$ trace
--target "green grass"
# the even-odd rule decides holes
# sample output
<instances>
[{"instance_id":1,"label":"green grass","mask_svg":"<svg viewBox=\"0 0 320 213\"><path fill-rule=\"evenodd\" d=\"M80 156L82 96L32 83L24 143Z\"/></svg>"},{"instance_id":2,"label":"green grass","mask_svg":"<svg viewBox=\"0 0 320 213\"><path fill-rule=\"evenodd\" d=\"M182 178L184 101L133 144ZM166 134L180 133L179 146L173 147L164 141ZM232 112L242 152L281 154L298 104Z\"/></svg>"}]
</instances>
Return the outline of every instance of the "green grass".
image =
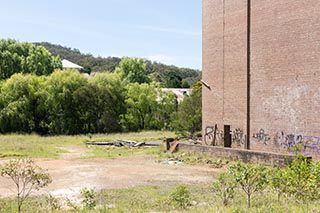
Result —
<instances>
[{"instance_id":1,"label":"green grass","mask_svg":"<svg viewBox=\"0 0 320 213\"><path fill-rule=\"evenodd\" d=\"M108 152L105 152L106 150L96 147L87 149L84 143L88 141L112 141L121 139L132 140L141 142L152 141L162 141L166 137L175 137L174 133L166 131L148 131L144 132L132 133L104 134L88 135L66 136L41 136L34 134L26 135L28 134L22 135L16 134L0 135L0 158L26 157L39 158L59 158L61 153L68 152L58 147L77 147L85 149L89 154L93 153L93 157L108 157ZM111 157L115 157L119 153L115 152ZM124 154L125 156L129 154Z\"/></svg>"},{"instance_id":2,"label":"green grass","mask_svg":"<svg viewBox=\"0 0 320 213\"><path fill-rule=\"evenodd\" d=\"M46 158L58 158L59 154L65 152L57 147L58 145L65 144L67 145L71 143L72 140L76 142L77 138L67 137L68 136L48 137L41 137L37 135L31 134L33 135L16 135L14 134L10 135L0 135L0 157L23 157Z\"/></svg>"},{"instance_id":3,"label":"green grass","mask_svg":"<svg viewBox=\"0 0 320 213\"><path fill-rule=\"evenodd\" d=\"M101 206L109 206L109 212L168 212L172 211L179 212L193 212L197 213L208 212L231 212L250 212L254 213L258 212L265 213L272 212L276 213L281 212L320 212L320 205L319 201L310 201L307 203L303 203L293 198L285 198L278 204L276 195L268 191L256 195L253 199L252 207L249 209L247 206L246 199L240 191L237 191L233 200L230 205L226 206L223 205L221 200L211 190L211 186L207 184L200 184L186 185L191 194L192 205L185 211L178 210L169 199L170 194L180 182L173 182L171 183L159 183L159 185L143 186L126 189L116 190L110 190L100 193L99 197Z\"/></svg>"},{"instance_id":4,"label":"green grass","mask_svg":"<svg viewBox=\"0 0 320 213\"><path fill-rule=\"evenodd\" d=\"M124 133L104 134L100 134L92 135L92 137L89 141L108 141L121 140L119 139L126 140L131 140L141 142L163 141L164 138L167 138L172 137L172 138L176 137L176 134L172 132L168 131L146 131L142 132Z\"/></svg>"},{"instance_id":5,"label":"green grass","mask_svg":"<svg viewBox=\"0 0 320 213\"><path fill-rule=\"evenodd\" d=\"M305 203L294 198L288 198L282 197L281 202L278 203L276 194L269 189L259 194L255 194L252 199L252 206L249 210L247 206L246 198L240 190L237 190L234 197L228 206L223 205L220 197L214 194L210 184L197 183L186 186L191 194L192 205L186 211L179 211L173 204L169 198L172 191L180 184L178 179L164 182L152 182L152 185L139 186L131 188L106 190L97 193L97 202L98 206L96 210L90 212L189 212L193 213L212 212L228 212L232 213L237 212L267 213L290 212L305 212L320 213L320 201L309 201ZM121 139L140 141L162 141L164 137L176 137L172 132L139 132L141 133L108 134L69 136L52 136L42 137L34 134L28 135L0 135L0 158L26 157L45 158L59 158L61 153L66 152L63 148L70 147L82 148L87 153L89 158L111 158L142 155L147 155L156 156L161 160L165 160L169 158L180 158L184 163L192 165L199 164L217 167L226 165L228 161L221 159L216 159L201 155L194 156L183 152L179 152L172 154L163 152L162 147L139 147L135 148L125 147L107 147L107 148L92 146L87 147L83 142L92 141L111 141ZM72 212L71 210L67 210L59 209L51 211L52 207L45 196L31 197L23 206L24 212ZM0 198L0 213L5 212L16 212L16 204L14 199L10 198ZM62 198L58 201L65 204L66 198ZM80 204L74 204L80 209Z\"/></svg>"},{"instance_id":6,"label":"green grass","mask_svg":"<svg viewBox=\"0 0 320 213\"><path fill-rule=\"evenodd\" d=\"M185 185L190 192L192 205L183 211L176 208L170 199L170 193L175 190L176 186L180 184L177 180L167 183L160 182L153 185L133 187L134 188L106 190L96 193L97 207L95 211L81 211L82 212L149 212L188 212L193 213L212 212L231 213L235 212L244 213L276 213L280 212L309 213L320 213L320 201L311 201L304 203L293 198L283 198L279 204L276 195L270 191L266 191L260 194L256 194L253 198L252 206L249 210L244 196L240 191L236 191L235 197L228 206L223 206L221 199L212 192L209 184L201 184ZM45 196L39 197L33 197L26 202L23 207L25 212L49 212L52 208ZM15 212L16 207L14 199L0 199L0 212ZM61 209L50 212L73 212ZM59 202L64 203L67 198L60 198ZM73 204L81 210L81 203ZM78 210L75 212L81 212Z\"/></svg>"},{"instance_id":7,"label":"green grass","mask_svg":"<svg viewBox=\"0 0 320 213\"><path fill-rule=\"evenodd\" d=\"M160 147L116 147L112 146L108 147L104 147L90 146L89 148L90 152L91 150L90 155L84 158L100 158L113 159L119 157L137 156L146 155L152 155L156 157L157 156L162 152L162 148Z\"/></svg>"}]
</instances>

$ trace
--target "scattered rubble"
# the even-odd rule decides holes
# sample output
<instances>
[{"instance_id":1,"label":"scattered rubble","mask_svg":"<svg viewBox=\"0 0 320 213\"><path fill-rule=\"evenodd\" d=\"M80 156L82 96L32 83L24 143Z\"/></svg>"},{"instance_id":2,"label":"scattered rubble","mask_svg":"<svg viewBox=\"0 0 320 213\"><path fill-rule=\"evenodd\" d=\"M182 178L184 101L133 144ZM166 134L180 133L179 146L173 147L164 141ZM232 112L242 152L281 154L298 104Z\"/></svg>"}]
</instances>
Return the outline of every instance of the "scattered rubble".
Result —
<instances>
[{"instance_id":1,"label":"scattered rubble","mask_svg":"<svg viewBox=\"0 0 320 213\"><path fill-rule=\"evenodd\" d=\"M199 165L207 165L211 168L221 168L228 164L230 162L229 161L221 159L217 159L204 156L195 156L189 153L182 153L178 154L171 154L171 156L169 158L163 159L156 161L159 163L171 165L175 165L186 164L194 165L198 164Z\"/></svg>"},{"instance_id":2,"label":"scattered rubble","mask_svg":"<svg viewBox=\"0 0 320 213\"><path fill-rule=\"evenodd\" d=\"M105 146L112 146L121 147L123 146L132 147L151 146L160 146L160 143L156 142L147 142L149 143L143 142L139 142L128 140L115 140L117 141L104 142L100 142L92 141L86 142L86 145L90 145Z\"/></svg>"},{"instance_id":3,"label":"scattered rubble","mask_svg":"<svg viewBox=\"0 0 320 213\"><path fill-rule=\"evenodd\" d=\"M202 140L198 139L194 140L195 139L189 139L189 143L193 145L202 145Z\"/></svg>"},{"instance_id":4,"label":"scattered rubble","mask_svg":"<svg viewBox=\"0 0 320 213\"><path fill-rule=\"evenodd\" d=\"M162 161L158 161L161 162L162 164L175 165L180 165L184 163L184 161L182 159L178 158L169 158L167 159Z\"/></svg>"}]
</instances>

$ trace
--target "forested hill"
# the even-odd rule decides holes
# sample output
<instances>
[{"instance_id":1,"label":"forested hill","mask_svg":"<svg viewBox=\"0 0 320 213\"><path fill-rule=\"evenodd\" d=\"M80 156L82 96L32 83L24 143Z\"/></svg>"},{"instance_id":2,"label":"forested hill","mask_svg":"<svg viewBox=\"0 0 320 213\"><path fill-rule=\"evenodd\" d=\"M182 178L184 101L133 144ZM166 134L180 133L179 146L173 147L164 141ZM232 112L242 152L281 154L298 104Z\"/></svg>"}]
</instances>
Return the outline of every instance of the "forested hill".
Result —
<instances>
[{"instance_id":1,"label":"forested hill","mask_svg":"<svg viewBox=\"0 0 320 213\"><path fill-rule=\"evenodd\" d=\"M59 55L61 59L66 59L71 61L84 67L86 72L99 72L106 71L113 72L118 65L122 58L114 57L95 57L90 54L85 54L81 53L78 49L70 48L59 45L52 44L47 42L42 42L40 43L35 43L36 45L40 45L45 47L51 54L55 56ZM198 70L187 68L181 68L171 65L166 65L161 63L153 62L145 59L146 67L146 71L149 76L156 81L161 82L164 87L188 87L197 81L199 81L201 77L201 72Z\"/></svg>"}]
</instances>

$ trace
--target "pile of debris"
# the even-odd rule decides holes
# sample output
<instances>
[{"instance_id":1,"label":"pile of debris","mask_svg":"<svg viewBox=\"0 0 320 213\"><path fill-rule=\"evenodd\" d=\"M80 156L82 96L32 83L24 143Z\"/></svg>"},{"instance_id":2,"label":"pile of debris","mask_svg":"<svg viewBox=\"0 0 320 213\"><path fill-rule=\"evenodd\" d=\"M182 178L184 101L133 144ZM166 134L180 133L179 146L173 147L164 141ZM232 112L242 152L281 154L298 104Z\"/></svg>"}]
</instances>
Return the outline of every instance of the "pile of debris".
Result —
<instances>
[{"instance_id":1,"label":"pile of debris","mask_svg":"<svg viewBox=\"0 0 320 213\"><path fill-rule=\"evenodd\" d=\"M174 165L180 165L184 163L184 162L183 160L178 158L178 157L174 158L169 158L166 160L162 161L163 164Z\"/></svg>"},{"instance_id":2,"label":"pile of debris","mask_svg":"<svg viewBox=\"0 0 320 213\"><path fill-rule=\"evenodd\" d=\"M160 146L160 143L152 142L147 143L145 142L139 142L128 140L115 140L117 141L103 142L96 142L94 141L86 142L86 145L90 145L105 146L112 146L121 147L123 146L132 147L151 146Z\"/></svg>"}]
</instances>

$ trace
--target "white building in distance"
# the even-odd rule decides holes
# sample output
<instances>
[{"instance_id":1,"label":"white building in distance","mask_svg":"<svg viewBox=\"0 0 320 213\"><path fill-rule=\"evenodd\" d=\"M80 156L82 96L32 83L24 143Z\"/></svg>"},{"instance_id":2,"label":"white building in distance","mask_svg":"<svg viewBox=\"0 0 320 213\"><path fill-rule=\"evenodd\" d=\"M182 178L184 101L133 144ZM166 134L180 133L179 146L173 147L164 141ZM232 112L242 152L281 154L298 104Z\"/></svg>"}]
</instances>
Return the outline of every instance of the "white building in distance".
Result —
<instances>
[{"instance_id":1,"label":"white building in distance","mask_svg":"<svg viewBox=\"0 0 320 213\"><path fill-rule=\"evenodd\" d=\"M83 67L72 62L68 60L64 59L62 61L62 65L63 69L75 69L79 70L83 69Z\"/></svg>"}]
</instances>

